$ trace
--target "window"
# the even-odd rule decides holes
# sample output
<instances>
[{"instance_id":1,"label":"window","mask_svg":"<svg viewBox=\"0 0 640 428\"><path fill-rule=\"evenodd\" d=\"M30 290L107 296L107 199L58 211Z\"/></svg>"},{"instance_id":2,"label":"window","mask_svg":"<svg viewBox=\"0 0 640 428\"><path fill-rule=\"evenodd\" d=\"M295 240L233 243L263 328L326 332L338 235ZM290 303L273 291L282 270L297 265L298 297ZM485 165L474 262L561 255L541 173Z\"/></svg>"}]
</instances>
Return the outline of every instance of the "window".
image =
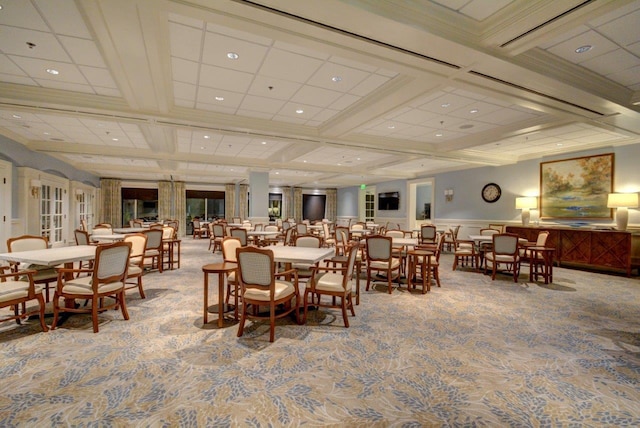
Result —
<instances>
[{"instance_id":1,"label":"window","mask_svg":"<svg viewBox=\"0 0 640 428\"><path fill-rule=\"evenodd\" d=\"M375 217L375 195L371 193L367 193L365 196L365 221L369 222L373 222Z\"/></svg>"},{"instance_id":2,"label":"window","mask_svg":"<svg viewBox=\"0 0 640 428\"><path fill-rule=\"evenodd\" d=\"M64 244L63 233L63 220L64 216L63 207L63 196L64 192L63 188L46 184L42 184L41 189L41 208L40 212L41 218L41 236L47 237L51 245Z\"/></svg>"}]
</instances>

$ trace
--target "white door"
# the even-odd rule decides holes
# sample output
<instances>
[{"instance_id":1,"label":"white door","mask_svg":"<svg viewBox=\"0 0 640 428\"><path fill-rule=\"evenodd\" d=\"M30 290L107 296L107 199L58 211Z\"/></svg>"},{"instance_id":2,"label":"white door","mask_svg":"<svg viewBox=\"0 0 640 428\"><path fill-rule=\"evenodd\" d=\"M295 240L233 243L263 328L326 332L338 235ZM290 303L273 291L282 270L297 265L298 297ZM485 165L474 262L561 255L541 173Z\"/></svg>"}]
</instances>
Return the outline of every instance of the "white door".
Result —
<instances>
[{"instance_id":1,"label":"white door","mask_svg":"<svg viewBox=\"0 0 640 428\"><path fill-rule=\"evenodd\" d=\"M0 160L0 252L7 252L6 240L11 237L12 199L12 164L6 161Z\"/></svg>"},{"instance_id":2,"label":"white door","mask_svg":"<svg viewBox=\"0 0 640 428\"><path fill-rule=\"evenodd\" d=\"M63 222L65 218L64 207L64 189L54 184L47 184L43 183L41 190L41 207L40 211L41 223L41 236L47 237L51 246L62 246L65 244Z\"/></svg>"}]
</instances>

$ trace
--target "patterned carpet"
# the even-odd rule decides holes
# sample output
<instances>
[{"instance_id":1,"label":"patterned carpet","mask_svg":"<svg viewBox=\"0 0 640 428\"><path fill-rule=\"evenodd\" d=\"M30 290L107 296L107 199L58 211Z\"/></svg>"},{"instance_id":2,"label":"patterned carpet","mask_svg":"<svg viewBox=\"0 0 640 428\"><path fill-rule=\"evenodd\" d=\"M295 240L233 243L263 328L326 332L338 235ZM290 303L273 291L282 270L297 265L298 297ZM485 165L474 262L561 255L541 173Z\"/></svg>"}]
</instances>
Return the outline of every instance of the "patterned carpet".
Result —
<instances>
[{"instance_id":1,"label":"patterned carpet","mask_svg":"<svg viewBox=\"0 0 640 428\"><path fill-rule=\"evenodd\" d=\"M142 301L134 290L128 293L129 322L114 310L101 315L100 333L93 334L89 315L73 315L57 330L42 334L36 319L19 326L12 322L0 323L0 427L89 426L332 426L339 427L436 426L587 427L640 425L640 279L555 268L553 285L529 283L526 266L517 285L505 274L495 279L470 271L451 271L451 255L442 256L442 286L425 295L400 289L389 295L381 284L363 295L349 329L345 329L339 312L324 309L311 313L306 325L298 326L289 318L278 323L275 343L269 343L268 324L247 324L243 338L236 338L237 324L229 319L221 330L216 327L216 316L212 313L208 326L202 327L202 265L221 258L207 252L208 241L183 240L182 269L143 277L147 298Z\"/></svg>"}]
</instances>

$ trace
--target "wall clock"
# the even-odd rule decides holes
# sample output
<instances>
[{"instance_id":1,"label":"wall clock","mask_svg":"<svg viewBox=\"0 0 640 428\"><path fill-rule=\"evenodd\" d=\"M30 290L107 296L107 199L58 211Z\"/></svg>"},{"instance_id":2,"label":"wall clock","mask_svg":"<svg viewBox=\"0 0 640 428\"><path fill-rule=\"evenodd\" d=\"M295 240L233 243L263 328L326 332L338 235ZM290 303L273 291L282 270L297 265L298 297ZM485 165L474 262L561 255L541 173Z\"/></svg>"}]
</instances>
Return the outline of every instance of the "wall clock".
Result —
<instances>
[{"instance_id":1,"label":"wall clock","mask_svg":"<svg viewBox=\"0 0 640 428\"><path fill-rule=\"evenodd\" d=\"M482 197L486 202L491 203L496 202L501 196L501 189L499 185L495 183L488 183L483 187L482 192Z\"/></svg>"}]
</instances>

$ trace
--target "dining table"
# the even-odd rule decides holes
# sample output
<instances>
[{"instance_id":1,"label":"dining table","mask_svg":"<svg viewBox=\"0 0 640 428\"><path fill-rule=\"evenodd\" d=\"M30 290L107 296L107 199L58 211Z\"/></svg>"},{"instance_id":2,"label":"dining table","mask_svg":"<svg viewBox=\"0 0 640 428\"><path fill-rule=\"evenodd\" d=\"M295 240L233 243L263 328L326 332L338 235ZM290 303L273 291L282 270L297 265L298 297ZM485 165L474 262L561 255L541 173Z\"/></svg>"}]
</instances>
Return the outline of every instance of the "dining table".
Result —
<instances>
[{"instance_id":1,"label":"dining table","mask_svg":"<svg viewBox=\"0 0 640 428\"><path fill-rule=\"evenodd\" d=\"M113 234L95 235L91 235L91 240L95 242L104 241L113 242L117 242L125 240L126 234L119 234L115 233Z\"/></svg>"}]
</instances>

